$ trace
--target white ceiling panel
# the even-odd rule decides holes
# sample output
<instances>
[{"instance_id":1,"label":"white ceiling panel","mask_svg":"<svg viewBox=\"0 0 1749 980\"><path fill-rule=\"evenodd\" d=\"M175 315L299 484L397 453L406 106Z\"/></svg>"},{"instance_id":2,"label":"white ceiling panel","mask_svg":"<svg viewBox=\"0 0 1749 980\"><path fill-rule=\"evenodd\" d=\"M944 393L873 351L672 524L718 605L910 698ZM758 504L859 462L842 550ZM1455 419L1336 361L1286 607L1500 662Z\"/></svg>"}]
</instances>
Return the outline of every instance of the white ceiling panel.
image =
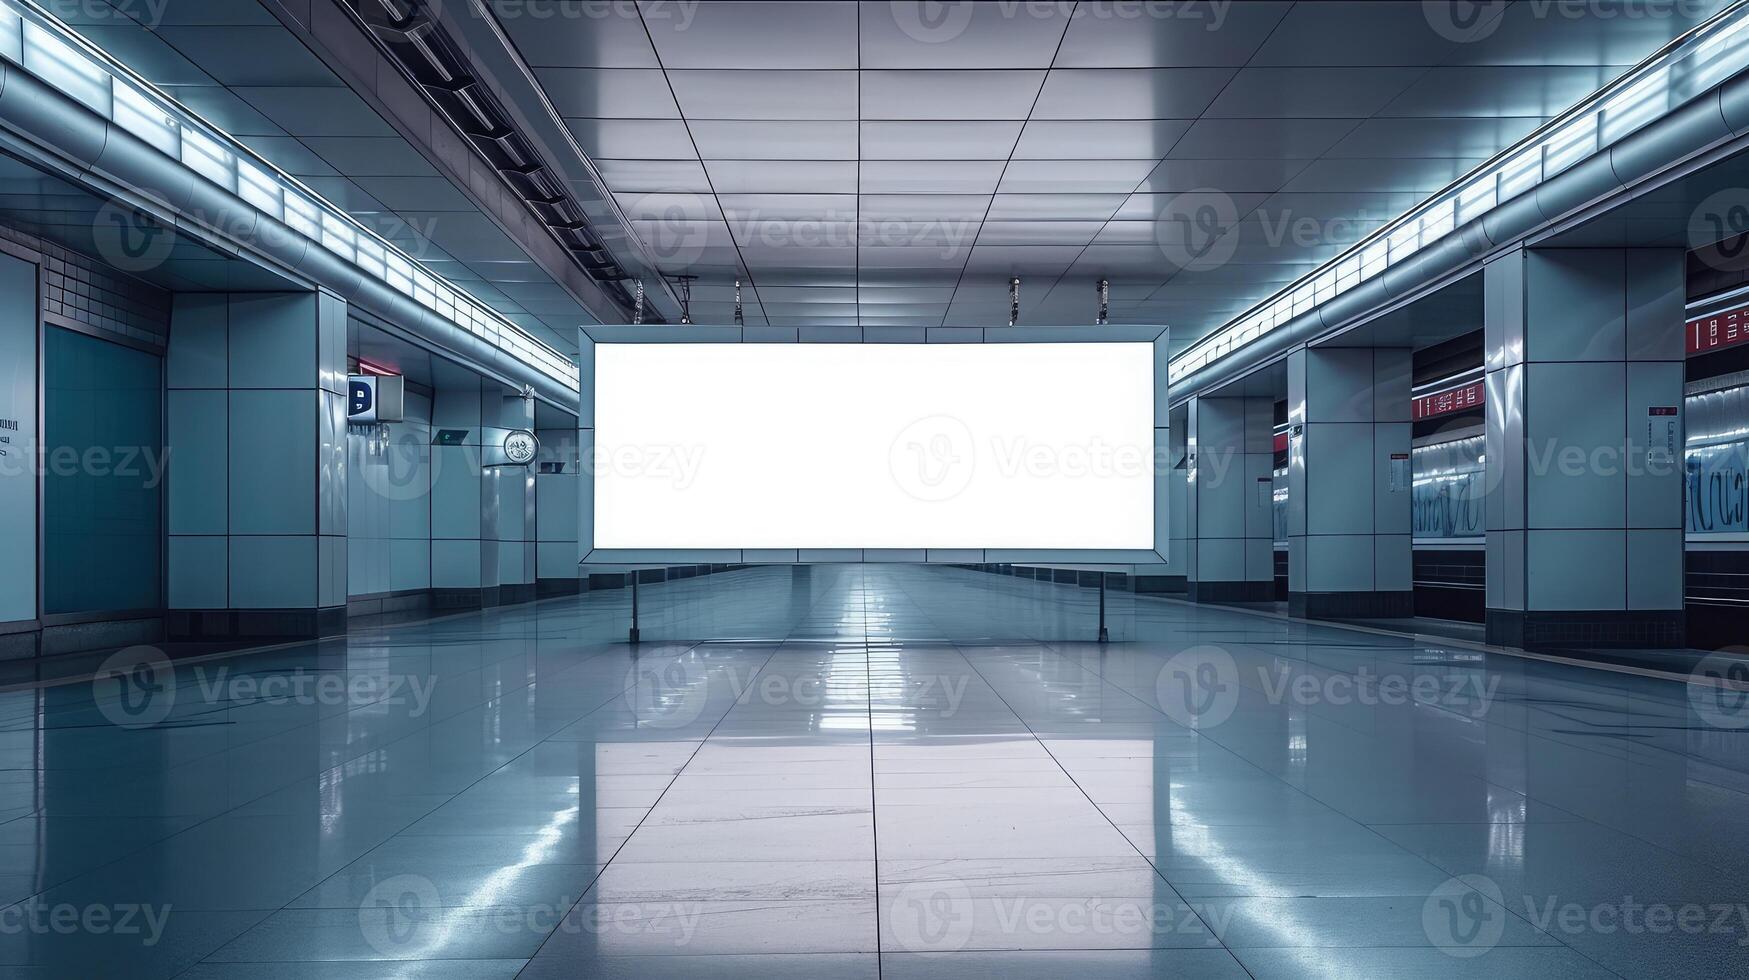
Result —
<instances>
[{"instance_id":1,"label":"white ceiling panel","mask_svg":"<svg viewBox=\"0 0 1749 980\"><path fill-rule=\"evenodd\" d=\"M854 193L834 194L801 194L787 193L753 194L720 193L717 198L726 217L730 220L773 219L802 220L841 220L854 219L857 214L857 197Z\"/></svg>"},{"instance_id":2,"label":"white ceiling panel","mask_svg":"<svg viewBox=\"0 0 1749 980\"><path fill-rule=\"evenodd\" d=\"M1055 62L1057 67L1237 67L1246 64L1292 5L1289 1L1248 0L1242 3L1199 3L1165 4L1135 3L1128 0L1083 0L1076 7Z\"/></svg>"},{"instance_id":3,"label":"white ceiling panel","mask_svg":"<svg viewBox=\"0 0 1749 980\"><path fill-rule=\"evenodd\" d=\"M566 120L567 125L589 157L697 160L698 156L687 124L678 119L571 118Z\"/></svg>"},{"instance_id":4,"label":"white ceiling panel","mask_svg":"<svg viewBox=\"0 0 1749 980\"><path fill-rule=\"evenodd\" d=\"M1091 119L1197 119L1233 76L1233 70L1216 68L1084 69L1053 69L1040 95L1032 118L1080 120Z\"/></svg>"},{"instance_id":5,"label":"white ceiling panel","mask_svg":"<svg viewBox=\"0 0 1749 980\"><path fill-rule=\"evenodd\" d=\"M1027 194L1005 193L996 195L990 207L986 220L995 221L1062 220L1105 221L1111 217L1127 198L1121 193L1056 193Z\"/></svg>"},{"instance_id":6,"label":"white ceiling panel","mask_svg":"<svg viewBox=\"0 0 1749 980\"><path fill-rule=\"evenodd\" d=\"M863 0L859 21L862 68L938 68L959 69L1048 68L1067 25L1072 3L943 3L933 0Z\"/></svg>"},{"instance_id":7,"label":"white ceiling panel","mask_svg":"<svg viewBox=\"0 0 1749 980\"><path fill-rule=\"evenodd\" d=\"M829 68L856 68L858 63L857 38L858 13L854 4L845 2L800 3L771 0L764 2L722 0L706 3L683 3L670 0L646 0L638 5L661 63L669 69Z\"/></svg>"},{"instance_id":8,"label":"white ceiling panel","mask_svg":"<svg viewBox=\"0 0 1749 980\"><path fill-rule=\"evenodd\" d=\"M999 188L1001 193L1126 193L1133 190L1158 164L1155 158L1141 159L1057 160L1011 160L1002 176Z\"/></svg>"},{"instance_id":9,"label":"white ceiling panel","mask_svg":"<svg viewBox=\"0 0 1749 980\"><path fill-rule=\"evenodd\" d=\"M856 192L857 166L856 161L822 161L706 160L704 165L717 192L727 194L764 194L787 193L816 194L847 194Z\"/></svg>"},{"instance_id":10,"label":"white ceiling panel","mask_svg":"<svg viewBox=\"0 0 1749 980\"><path fill-rule=\"evenodd\" d=\"M861 106L863 119L937 119L960 120L999 119L1026 120L1046 73L1041 70L986 70L964 71L928 70L864 70L862 74Z\"/></svg>"},{"instance_id":11,"label":"white ceiling panel","mask_svg":"<svg viewBox=\"0 0 1749 980\"><path fill-rule=\"evenodd\" d=\"M666 75L686 119L807 120L857 120L857 73L853 71L813 71L809 72L750 70L703 70L669 71Z\"/></svg>"},{"instance_id":12,"label":"white ceiling panel","mask_svg":"<svg viewBox=\"0 0 1749 980\"><path fill-rule=\"evenodd\" d=\"M994 193L1004 170L1003 161L865 161L861 166L861 191L871 194L915 194L986 195Z\"/></svg>"},{"instance_id":13,"label":"white ceiling panel","mask_svg":"<svg viewBox=\"0 0 1749 980\"><path fill-rule=\"evenodd\" d=\"M858 160L858 124L851 120L725 120L699 119L688 122L698 155L705 159L774 160Z\"/></svg>"},{"instance_id":14,"label":"white ceiling panel","mask_svg":"<svg viewBox=\"0 0 1749 980\"><path fill-rule=\"evenodd\" d=\"M1189 120L1035 120L1027 123L1013 154L1016 159L1079 159L1090 160L1147 158L1155 161L1166 155L1193 123Z\"/></svg>"},{"instance_id":15,"label":"white ceiling panel","mask_svg":"<svg viewBox=\"0 0 1749 980\"><path fill-rule=\"evenodd\" d=\"M860 158L867 160L1006 160L1014 151L1024 125L1022 121L959 120L902 121L866 121L861 124Z\"/></svg>"},{"instance_id":16,"label":"white ceiling panel","mask_svg":"<svg viewBox=\"0 0 1749 980\"><path fill-rule=\"evenodd\" d=\"M584 3L573 0L489 0L495 16L529 65L543 67L655 68L659 64L647 31L635 5Z\"/></svg>"},{"instance_id":17,"label":"white ceiling panel","mask_svg":"<svg viewBox=\"0 0 1749 980\"><path fill-rule=\"evenodd\" d=\"M1092 315L1094 281L1109 279L1114 321L1169 318L1182 346L1472 168L1694 23L1695 14L1636 20L1525 15L1527 4L1481 5L1473 43L1455 41L1437 6L1416 0L1156 4L1083 0L1077 4L834 2L664 4L651 0L594 25L505 23L583 144L599 149L601 177L634 221L668 233L663 267L766 292L748 316L786 324L1006 323L1008 276L1021 276L1023 315L1083 322ZM639 15L651 46L626 21Z\"/></svg>"},{"instance_id":18,"label":"white ceiling panel","mask_svg":"<svg viewBox=\"0 0 1749 980\"><path fill-rule=\"evenodd\" d=\"M556 111L564 116L657 119L679 117L679 112L663 72L657 69L616 69L555 67L535 69L536 77Z\"/></svg>"}]
</instances>

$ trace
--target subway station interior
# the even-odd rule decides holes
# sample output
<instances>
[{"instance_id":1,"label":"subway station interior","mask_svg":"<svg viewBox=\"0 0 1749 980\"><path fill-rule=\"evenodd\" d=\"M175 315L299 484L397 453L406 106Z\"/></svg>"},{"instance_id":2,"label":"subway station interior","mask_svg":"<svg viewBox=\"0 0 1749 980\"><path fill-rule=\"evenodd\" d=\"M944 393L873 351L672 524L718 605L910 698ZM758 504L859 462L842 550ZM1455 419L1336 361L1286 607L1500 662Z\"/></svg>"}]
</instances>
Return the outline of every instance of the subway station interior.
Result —
<instances>
[{"instance_id":1,"label":"subway station interior","mask_svg":"<svg viewBox=\"0 0 1749 980\"><path fill-rule=\"evenodd\" d=\"M886 980L1379 977L1749 977L1749 0L892 0L0 0L0 747L0 976L217 980L524 978Z\"/></svg>"}]
</instances>

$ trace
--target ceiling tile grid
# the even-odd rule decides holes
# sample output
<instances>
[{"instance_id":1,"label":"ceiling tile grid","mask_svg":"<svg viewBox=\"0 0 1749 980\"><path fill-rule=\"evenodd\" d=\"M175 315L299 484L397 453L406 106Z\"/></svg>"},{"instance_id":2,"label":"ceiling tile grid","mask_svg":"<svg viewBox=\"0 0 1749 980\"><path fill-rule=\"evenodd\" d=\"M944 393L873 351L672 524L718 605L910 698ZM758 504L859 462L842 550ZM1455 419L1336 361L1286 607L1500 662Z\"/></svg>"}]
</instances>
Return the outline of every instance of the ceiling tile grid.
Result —
<instances>
[{"instance_id":1,"label":"ceiling tile grid","mask_svg":"<svg viewBox=\"0 0 1749 980\"><path fill-rule=\"evenodd\" d=\"M1223 5L716 2L695 5L691 16L656 0L588 16L571 0L496 0L507 33L520 48L665 271L720 286L739 278L769 322L860 323L864 326L1008 322L1008 279L1019 276L1022 322L1091 322L1099 279L1108 280L1114 321L1169 319L1180 347L1335 254L1519 138L1689 26L1684 20L1579 30L1510 8L1480 44L1453 38L1420 1L1227 4Z\"/></svg>"},{"instance_id":2,"label":"ceiling tile grid","mask_svg":"<svg viewBox=\"0 0 1749 980\"><path fill-rule=\"evenodd\" d=\"M869 326L1007 323L1010 277L1020 278L1021 322L1092 322L1099 280L1108 281L1114 322L1167 322L1182 348L1511 144L1711 13L1697 2L1655 18L1568 16L1558 4L1510 3L1484 11L1494 19L1459 31L1420 0L1210 3L1020 3L854 1L478 0L500 27L664 274L693 276L694 322L732 318L737 280L748 323ZM85 28L103 44L341 204L510 314L541 325L564 351L584 313L253 0L171 0L157 30L101 17Z\"/></svg>"}]
</instances>

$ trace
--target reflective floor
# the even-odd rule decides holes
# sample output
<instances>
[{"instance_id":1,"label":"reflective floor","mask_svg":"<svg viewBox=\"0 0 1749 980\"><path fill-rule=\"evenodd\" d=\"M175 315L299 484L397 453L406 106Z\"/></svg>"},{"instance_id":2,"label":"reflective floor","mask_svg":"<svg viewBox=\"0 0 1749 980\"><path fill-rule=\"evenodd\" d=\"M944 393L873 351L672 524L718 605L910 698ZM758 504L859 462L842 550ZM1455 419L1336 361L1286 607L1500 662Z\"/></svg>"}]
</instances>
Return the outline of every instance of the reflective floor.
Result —
<instances>
[{"instance_id":1,"label":"reflective floor","mask_svg":"<svg viewBox=\"0 0 1749 980\"><path fill-rule=\"evenodd\" d=\"M1417 644L1405 639L1114 593L1114 644L1092 644L1093 591L949 568L841 567L748 569L642 589L647 639L636 652L622 643L629 598L622 590L367 632L343 641L167 666L143 650L102 681L0 693L7 763L0 805L0 975L214 978L758 977L1029 978L1376 976L1749 976L1749 803L1743 706L1671 682Z\"/></svg>"}]
</instances>

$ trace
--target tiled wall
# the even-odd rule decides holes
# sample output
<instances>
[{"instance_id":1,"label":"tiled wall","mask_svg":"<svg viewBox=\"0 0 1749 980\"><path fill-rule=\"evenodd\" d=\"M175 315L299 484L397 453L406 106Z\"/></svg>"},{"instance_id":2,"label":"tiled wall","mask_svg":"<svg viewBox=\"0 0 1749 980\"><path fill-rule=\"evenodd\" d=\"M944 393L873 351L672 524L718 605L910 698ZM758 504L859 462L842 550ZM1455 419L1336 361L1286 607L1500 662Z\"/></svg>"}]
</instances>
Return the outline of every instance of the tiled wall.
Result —
<instances>
[{"instance_id":1,"label":"tiled wall","mask_svg":"<svg viewBox=\"0 0 1749 980\"><path fill-rule=\"evenodd\" d=\"M108 268L97 260L7 228L0 228L0 237L42 253L43 259L45 320L50 324L116 335L160 350L166 345L169 332L171 293Z\"/></svg>"}]
</instances>

